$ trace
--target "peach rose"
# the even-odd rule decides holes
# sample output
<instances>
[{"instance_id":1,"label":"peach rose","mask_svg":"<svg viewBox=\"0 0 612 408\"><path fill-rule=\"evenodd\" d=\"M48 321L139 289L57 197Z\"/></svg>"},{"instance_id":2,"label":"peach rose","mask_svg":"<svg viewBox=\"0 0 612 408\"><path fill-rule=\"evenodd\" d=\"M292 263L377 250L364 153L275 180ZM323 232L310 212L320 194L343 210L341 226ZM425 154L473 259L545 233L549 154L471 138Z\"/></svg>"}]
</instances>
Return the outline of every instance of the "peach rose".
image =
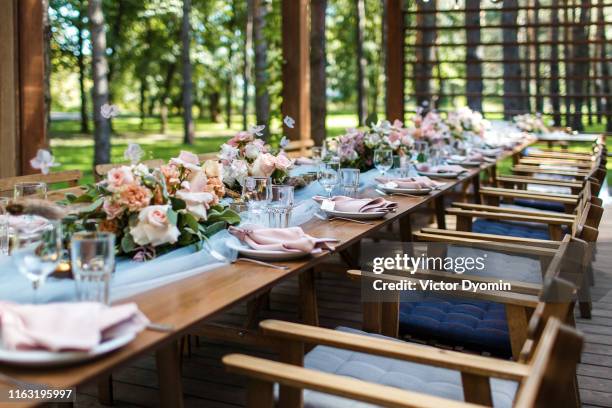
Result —
<instances>
[{"instance_id":1,"label":"peach rose","mask_svg":"<svg viewBox=\"0 0 612 408\"><path fill-rule=\"evenodd\" d=\"M106 214L109 220L111 220L118 217L123 213L124 209L121 205L109 198L105 198L103 205L103 210Z\"/></svg>"},{"instance_id":2,"label":"peach rose","mask_svg":"<svg viewBox=\"0 0 612 408\"><path fill-rule=\"evenodd\" d=\"M164 177L166 181L167 187L174 187L180 183L180 173L177 166L171 164L167 165L163 165L159 168Z\"/></svg>"},{"instance_id":3,"label":"peach rose","mask_svg":"<svg viewBox=\"0 0 612 408\"><path fill-rule=\"evenodd\" d=\"M152 197L151 191L147 188L142 186L134 185L129 185L120 191L118 200L120 204L125 206L131 211L137 211L149 205Z\"/></svg>"},{"instance_id":4,"label":"peach rose","mask_svg":"<svg viewBox=\"0 0 612 408\"><path fill-rule=\"evenodd\" d=\"M118 190L122 187L134 183L135 181L133 174L129 166L122 166L115 168L111 169L107 174L107 187L109 191L114 192Z\"/></svg>"},{"instance_id":5,"label":"peach rose","mask_svg":"<svg viewBox=\"0 0 612 408\"><path fill-rule=\"evenodd\" d=\"M141 245L146 245L150 244L156 246L168 243L175 243L178 239L180 232L176 226L170 223L167 214L169 206L165 205L155 205L143 208L140 212L138 218L138 222L136 226L131 228L130 232L136 244Z\"/></svg>"},{"instance_id":6,"label":"peach rose","mask_svg":"<svg viewBox=\"0 0 612 408\"><path fill-rule=\"evenodd\" d=\"M269 177L274 171L276 167L276 158L272 154L268 153L264 153L259 156L255 161L252 166L252 175L258 177Z\"/></svg>"},{"instance_id":7,"label":"peach rose","mask_svg":"<svg viewBox=\"0 0 612 408\"><path fill-rule=\"evenodd\" d=\"M287 156L283 154L279 154L276 158L275 167L278 169L282 171L286 171L292 166L292 162Z\"/></svg>"}]
</instances>

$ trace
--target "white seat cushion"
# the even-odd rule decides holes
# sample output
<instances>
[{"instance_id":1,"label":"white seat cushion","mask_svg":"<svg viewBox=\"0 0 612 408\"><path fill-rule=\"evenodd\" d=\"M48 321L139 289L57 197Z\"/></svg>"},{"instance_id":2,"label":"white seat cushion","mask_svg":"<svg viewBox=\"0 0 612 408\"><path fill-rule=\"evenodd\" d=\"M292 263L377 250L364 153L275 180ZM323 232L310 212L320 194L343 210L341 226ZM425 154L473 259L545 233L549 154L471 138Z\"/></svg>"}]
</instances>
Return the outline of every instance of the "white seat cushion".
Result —
<instances>
[{"instance_id":1,"label":"white seat cushion","mask_svg":"<svg viewBox=\"0 0 612 408\"><path fill-rule=\"evenodd\" d=\"M346 376L374 383L386 385L398 388L456 400L463 401L463 393L460 373L456 371L382 357L324 346L317 346L305 356L304 367L319 371ZM304 406L310 408L371 408L373 405L310 390L304 390ZM495 379L491 379L491 385L494 407L511 407L518 386L517 382ZM390 338L344 327L339 327L335 330L388 339Z\"/></svg>"}]
</instances>

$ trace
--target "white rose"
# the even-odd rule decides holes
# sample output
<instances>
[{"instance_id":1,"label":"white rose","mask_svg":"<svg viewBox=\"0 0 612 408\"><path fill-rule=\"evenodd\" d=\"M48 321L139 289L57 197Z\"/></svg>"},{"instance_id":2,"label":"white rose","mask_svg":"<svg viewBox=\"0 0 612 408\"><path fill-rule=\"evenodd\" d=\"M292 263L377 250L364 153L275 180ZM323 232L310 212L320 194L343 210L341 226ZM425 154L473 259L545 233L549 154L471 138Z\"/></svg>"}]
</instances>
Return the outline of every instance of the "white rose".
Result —
<instances>
[{"instance_id":1,"label":"white rose","mask_svg":"<svg viewBox=\"0 0 612 408\"><path fill-rule=\"evenodd\" d=\"M246 145L245 150L245 156L250 159L254 160L259 156L260 152L259 148L254 144L250 143Z\"/></svg>"},{"instance_id":2,"label":"white rose","mask_svg":"<svg viewBox=\"0 0 612 408\"><path fill-rule=\"evenodd\" d=\"M269 153L265 153L258 156L258 157L253 164L251 170L251 175L258 177L269 177L274 171L276 167L276 159L273 155Z\"/></svg>"},{"instance_id":3,"label":"white rose","mask_svg":"<svg viewBox=\"0 0 612 408\"><path fill-rule=\"evenodd\" d=\"M135 175L138 176L143 177L149 174L149 169L146 164L140 163L132 166L132 170Z\"/></svg>"},{"instance_id":4,"label":"white rose","mask_svg":"<svg viewBox=\"0 0 612 408\"><path fill-rule=\"evenodd\" d=\"M207 220L207 210L209 209L209 205L214 199L213 194L206 192L192 192L181 190L176 193L177 198L183 200L186 204L186 211L194 216L199 220Z\"/></svg>"},{"instance_id":5,"label":"white rose","mask_svg":"<svg viewBox=\"0 0 612 408\"><path fill-rule=\"evenodd\" d=\"M228 144L223 144L221 147L221 152L220 150L219 158L223 161L228 163L232 161L238 156L239 152L237 148Z\"/></svg>"},{"instance_id":6,"label":"white rose","mask_svg":"<svg viewBox=\"0 0 612 408\"><path fill-rule=\"evenodd\" d=\"M141 245L146 245L150 244L156 246L168 243L175 243L178 239L180 232L176 226L170 223L167 214L169 206L165 205L154 205L146 207L140 211L138 218L138 222L136 226L131 228L130 232L136 244Z\"/></svg>"},{"instance_id":7,"label":"white rose","mask_svg":"<svg viewBox=\"0 0 612 408\"><path fill-rule=\"evenodd\" d=\"M204 172L207 177L219 177L221 173L220 163L216 160L207 160L202 166Z\"/></svg>"},{"instance_id":8,"label":"white rose","mask_svg":"<svg viewBox=\"0 0 612 408\"><path fill-rule=\"evenodd\" d=\"M285 155L281 153L276 157L275 166L278 169L282 171L287 171L293 164L293 162Z\"/></svg>"}]
</instances>

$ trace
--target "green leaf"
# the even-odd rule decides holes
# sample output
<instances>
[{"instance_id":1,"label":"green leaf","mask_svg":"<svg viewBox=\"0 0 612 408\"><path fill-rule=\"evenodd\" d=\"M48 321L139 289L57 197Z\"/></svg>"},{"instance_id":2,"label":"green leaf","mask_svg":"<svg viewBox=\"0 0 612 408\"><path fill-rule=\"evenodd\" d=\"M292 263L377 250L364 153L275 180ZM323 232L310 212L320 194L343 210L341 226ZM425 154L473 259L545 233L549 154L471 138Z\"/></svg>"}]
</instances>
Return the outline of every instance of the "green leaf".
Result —
<instances>
[{"instance_id":1,"label":"green leaf","mask_svg":"<svg viewBox=\"0 0 612 408\"><path fill-rule=\"evenodd\" d=\"M199 226L198 220L191 214L187 213L182 213L181 216L182 220L182 224L187 226L193 230L198 232Z\"/></svg>"},{"instance_id":2,"label":"green leaf","mask_svg":"<svg viewBox=\"0 0 612 408\"><path fill-rule=\"evenodd\" d=\"M136 247L136 245L131 234L127 233L125 233L121 241L121 248L124 253L130 253L134 251Z\"/></svg>"},{"instance_id":3,"label":"green leaf","mask_svg":"<svg viewBox=\"0 0 612 408\"><path fill-rule=\"evenodd\" d=\"M171 197L170 200L171 201L173 210L178 211L182 210L186 208L186 204L184 200L175 197Z\"/></svg>"},{"instance_id":4,"label":"green leaf","mask_svg":"<svg viewBox=\"0 0 612 408\"><path fill-rule=\"evenodd\" d=\"M99 197L99 198L89 205L81 209L80 208L80 212L88 213L89 212L93 212L99 208L100 207L101 207L104 201L104 197Z\"/></svg>"},{"instance_id":5,"label":"green leaf","mask_svg":"<svg viewBox=\"0 0 612 408\"><path fill-rule=\"evenodd\" d=\"M240 223L240 216L234 211L228 208L221 212L213 211L210 213L208 215L207 223L210 224L215 223L219 221L224 221L232 225Z\"/></svg>"},{"instance_id":6,"label":"green leaf","mask_svg":"<svg viewBox=\"0 0 612 408\"><path fill-rule=\"evenodd\" d=\"M209 225L206 229L206 233L204 234L208 237L210 237L219 232L225 229L227 225L225 221L219 221Z\"/></svg>"},{"instance_id":7,"label":"green leaf","mask_svg":"<svg viewBox=\"0 0 612 408\"><path fill-rule=\"evenodd\" d=\"M178 213L173 210L172 208L168 208L167 215L169 222L174 225L177 225L178 217Z\"/></svg>"}]
</instances>

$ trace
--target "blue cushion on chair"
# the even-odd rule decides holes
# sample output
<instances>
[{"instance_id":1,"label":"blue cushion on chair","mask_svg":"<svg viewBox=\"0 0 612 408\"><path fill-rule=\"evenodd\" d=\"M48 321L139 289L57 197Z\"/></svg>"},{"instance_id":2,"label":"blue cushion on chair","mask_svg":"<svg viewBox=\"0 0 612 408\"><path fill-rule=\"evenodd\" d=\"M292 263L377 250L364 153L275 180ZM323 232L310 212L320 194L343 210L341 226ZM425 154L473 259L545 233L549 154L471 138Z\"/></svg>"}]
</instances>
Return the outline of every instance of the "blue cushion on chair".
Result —
<instances>
[{"instance_id":1,"label":"blue cushion on chair","mask_svg":"<svg viewBox=\"0 0 612 408\"><path fill-rule=\"evenodd\" d=\"M532 208L549 211L561 212L565 212L565 207L563 204L559 203L544 201L529 199L515 199L513 203L519 206Z\"/></svg>"},{"instance_id":2,"label":"blue cushion on chair","mask_svg":"<svg viewBox=\"0 0 612 408\"><path fill-rule=\"evenodd\" d=\"M486 351L501 356L507 357L511 355L511 351L504 305L492 302L455 299L444 299L432 297L428 297L424 300L412 301L404 301L400 303L399 330L401 335L407 334L426 340L437 340L444 344L462 346L479 351Z\"/></svg>"},{"instance_id":3,"label":"blue cushion on chair","mask_svg":"<svg viewBox=\"0 0 612 408\"><path fill-rule=\"evenodd\" d=\"M483 219L478 219L473 222L472 228L472 232L509 236L549 240L550 237L547 226L543 224L513 222L493 220Z\"/></svg>"}]
</instances>

